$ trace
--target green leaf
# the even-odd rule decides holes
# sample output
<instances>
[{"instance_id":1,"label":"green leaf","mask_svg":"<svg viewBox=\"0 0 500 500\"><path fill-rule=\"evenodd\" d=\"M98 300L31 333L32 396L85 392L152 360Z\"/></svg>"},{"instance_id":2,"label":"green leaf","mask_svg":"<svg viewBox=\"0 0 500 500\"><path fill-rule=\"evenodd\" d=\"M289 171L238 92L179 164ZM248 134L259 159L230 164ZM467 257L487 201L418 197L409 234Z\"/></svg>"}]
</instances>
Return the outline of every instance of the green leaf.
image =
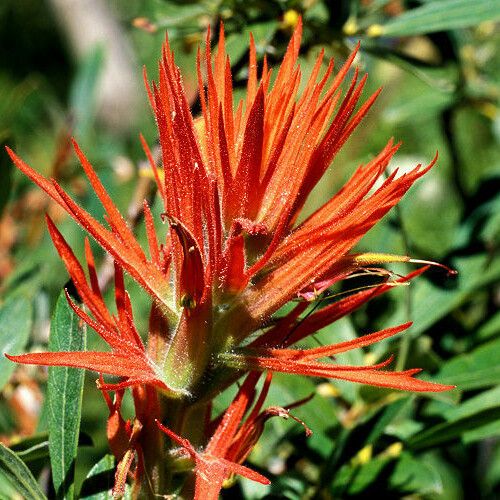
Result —
<instances>
[{"instance_id":1,"label":"green leaf","mask_svg":"<svg viewBox=\"0 0 500 500\"><path fill-rule=\"evenodd\" d=\"M481 346L469 353L457 356L444 364L441 370L435 380L441 383L457 385L460 390L471 390L500 384L500 366L498 362L500 358L500 339L496 339Z\"/></svg>"},{"instance_id":2,"label":"green leaf","mask_svg":"<svg viewBox=\"0 0 500 500\"><path fill-rule=\"evenodd\" d=\"M366 489L374 482L375 482L382 472L392 459L391 457L375 457L364 464L358 469L349 485L348 489L349 495L354 495L362 493Z\"/></svg>"},{"instance_id":3,"label":"green leaf","mask_svg":"<svg viewBox=\"0 0 500 500\"><path fill-rule=\"evenodd\" d=\"M399 105L400 109L392 110L384 113L386 119L393 123L397 123L406 120L411 120L417 115L411 114L412 108L417 110L418 116L435 114L450 105L457 97L453 95L456 90L458 77L457 69L455 65L437 66L408 55L393 48L380 45L373 45L365 43L362 48L364 52L395 65L406 71L420 80L428 86L427 92L413 92L413 96L406 107L403 103L407 100L402 92L397 97L404 102Z\"/></svg>"},{"instance_id":4,"label":"green leaf","mask_svg":"<svg viewBox=\"0 0 500 500\"><path fill-rule=\"evenodd\" d=\"M115 460L113 456L108 454L103 457L99 462L92 467L82 485L79 500L113 500L112 490L114 482L115 468ZM128 484L126 486L125 494L123 497L124 500L131 500L131 490Z\"/></svg>"},{"instance_id":5,"label":"green leaf","mask_svg":"<svg viewBox=\"0 0 500 500\"><path fill-rule=\"evenodd\" d=\"M306 498L307 488L307 484L299 474L294 472L288 472L277 476L278 477L271 483L271 498L285 498L289 500L301 500Z\"/></svg>"},{"instance_id":6,"label":"green leaf","mask_svg":"<svg viewBox=\"0 0 500 500\"><path fill-rule=\"evenodd\" d=\"M381 26L373 26L368 29L368 34L383 36L409 36L468 27L473 26L485 21L495 21L500 19L500 0L444 0L437 2L431 2L406 12L390 20Z\"/></svg>"},{"instance_id":7,"label":"green leaf","mask_svg":"<svg viewBox=\"0 0 500 500\"><path fill-rule=\"evenodd\" d=\"M473 291L485 286L494 281L500 279L500 258L493 261L487 255L475 255L468 257L457 258L451 264L458 272L457 278L449 278L457 281L454 290L435 286L424 279L418 279L411 284L412 290L413 309L412 316L413 323L410 335L415 336L424 332L447 314L459 306L468 299ZM387 324L391 325L403 323L408 320L405 309L401 307L390 319Z\"/></svg>"},{"instance_id":8,"label":"green leaf","mask_svg":"<svg viewBox=\"0 0 500 500\"><path fill-rule=\"evenodd\" d=\"M38 500L46 498L32 474L28 468L20 458L11 450L0 443L0 469L3 476L11 485L14 490L25 500Z\"/></svg>"},{"instance_id":9,"label":"green leaf","mask_svg":"<svg viewBox=\"0 0 500 500\"><path fill-rule=\"evenodd\" d=\"M81 415L82 395L85 370L65 367L50 367L48 383L49 439L49 447L53 481L57 498L74 498L74 474ZM80 325L80 320L68 305L65 295L61 293L56 305L55 311L52 319L49 346L50 351L85 351L85 328Z\"/></svg>"},{"instance_id":10,"label":"green leaf","mask_svg":"<svg viewBox=\"0 0 500 500\"><path fill-rule=\"evenodd\" d=\"M2 353L0 360L0 389L2 389L8 381L16 366L17 365L3 356L4 353L16 355L23 352L28 341L32 325L32 306L29 300L23 296L18 296L7 299L0 309L0 349Z\"/></svg>"},{"instance_id":11,"label":"green leaf","mask_svg":"<svg viewBox=\"0 0 500 500\"><path fill-rule=\"evenodd\" d=\"M462 441L466 444L468 444L494 437L500 436L500 419L488 423L490 424L483 425L478 428L465 432L462 437Z\"/></svg>"},{"instance_id":12,"label":"green leaf","mask_svg":"<svg viewBox=\"0 0 500 500\"><path fill-rule=\"evenodd\" d=\"M390 483L393 488L396 488L402 492L418 492L421 494L440 494L443 490L443 482L438 472L424 460L419 460L414 457L408 452L403 452L400 458L390 479Z\"/></svg>"},{"instance_id":13,"label":"green leaf","mask_svg":"<svg viewBox=\"0 0 500 500\"><path fill-rule=\"evenodd\" d=\"M456 422L461 421L463 432L460 436L461 440L466 444L487 438L500 435L500 420L492 420L486 417L489 415L496 415L495 411L500 408L500 385L492 389L487 390L469 399L457 406L448 407L439 412L450 424ZM463 427L464 422L473 422L472 428Z\"/></svg>"},{"instance_id":14,"label":"green leaf","mask_svg":"<svg viewBox=\"0 0 500 500\"><path fill-rule=\"evenodd\" d=\"M49 443L48 432L41 432L25 438L10 445L10 447L26 464L37 460L49 458ZM80 432L78 440L78 446L93 446L93 441L91 436L83 432Z\"/></svg>"},{"instance_id":15,"label":"green leaf","mask_svg":"<svg viewBox=\"0 0 500 500\"><path fill-rule=\"evenodd\" d=\"M492 389L484 391L476 396L470 398L463 402L458 406L450 407L442 413L442 414L446 420L451 421L471 416L484 410L497 407L500 407L500 385Z\"/></svg>"},{"instance_id":16,"label":"green leaf","mask_svg":"<svg viewBox=\"0 0 500 500\"><path fill-rule=\"evenodd\" d=\"M277 22L273 20L259 23L255 23L245 27L242 32L229 34L226 39L226 50L230 58L232 64L237 63L248 50L250 32L253 35L258 53L264 53L266 46L272 39L278 26Z\"/></svg>"},{"instance_id":17,"label":"green leaf","mask_svg":"<svg viewBox=\"0 0 500 500\"><path fill-rule=\"evenodd\" d=\"M452 249L455 235L461 216L460 200L450 187L449 180L444 178L439 172L433 170L412 189L411 196L407 197L401 205L402 223L405 231L410 237L412 246L421 249L427 258L439 260ZM424 110L424 105L420 101L420 107ZM440 217L434 217L435 213L440 213ZM433 220L433 224L429 224L428 220ZM423 94L426 98L430 94Z\"/></svg>"},{"instance_id":18,"label":"green leaf","mask_svg":"<svg viewBox=\"0 0 500 500\"><path fill-rule=\"evenodd\" d=\"M485 324L481 326L477 332L477 338L483 340L488 339L491 337L496 336L500 334L500 312L498 312L492 316L488 320Z\"/></svg>"},{"instance_id":19,"label":"green leaf","mask_svg":"<svg viewBox=\"0 0 500 500\"><path fill-rule=\"evenodd\" d=\"M390 424L396 420L400 419L404 422L407 415L413 406L414 398L412 397L406 397L396 401L388 406L384 411L373 427L366 441L366 444L374 444L382 435Z\"/></svg>"},{"instance_id":20,"label":"green leaf","mask_svg":"<svg viewBox=\"0 0 500 500\"><path fill-rule=\"evenodd\" d=\"M445 422L434 426L416 435L408 440L407 445L414 450L419 450L433 447L459 439L465 432L487 425L500 419L500 405L498 407L487 409L466 417L450 422Z\"/></svg>"}]
</instances>

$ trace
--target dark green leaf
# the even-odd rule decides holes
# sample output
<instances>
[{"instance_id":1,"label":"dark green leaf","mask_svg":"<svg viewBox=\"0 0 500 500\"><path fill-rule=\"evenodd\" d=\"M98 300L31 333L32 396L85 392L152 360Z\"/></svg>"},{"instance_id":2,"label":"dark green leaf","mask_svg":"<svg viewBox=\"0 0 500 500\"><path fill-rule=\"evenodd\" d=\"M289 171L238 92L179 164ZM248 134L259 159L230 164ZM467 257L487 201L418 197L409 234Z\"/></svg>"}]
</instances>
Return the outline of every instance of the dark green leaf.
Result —
<instances>
[{"instance_id":1,"label":"dark green leaf","mask_svg":"<svg viewBox=\"0 0 500 500\"><path fill-rule=\"evenodd\" d=\"M16 365L3 356L4 352L13 355L22 353L28 341L32 323L32 307L30 302L25 296L17 296L7 299L0 309L0 348L2 355L0 359L0 390L7 383Z\"/></svg>"},{"instance_id":2,"label":"dark green leaf","mask_svg":"<svg viewBox=\"0 0 500 500\"><path fill-rule=\"evenodd\" d=\"M98 463L93 466L82 485L80 496L80 500L113 500L112 491L114 480L115 458L111 455L105 455Z\"/></svg>"},{"instance_id":3,"label":"dark green leaf","mask_svg":"<svg viewBox=\"0 0 500 500\"><path fill-rule=\"evenodd\" d=\"M426 430L409 439L407 445L412 449L419 450L428 448L451 442L460 438L466 432L471 430L496 421L500 418L500 406L493 408L484 410L473 415L462 418L455 421L441 423Z\"/></svg>"},{"instance_id":4,"label":"dark green leaf","mask_svg":"<svg viewBox=\"0 0 500 500\"><path fill-rule=\"evenodd\" d=\"M0 469L2 474L9 482L15 491L25 500L38 500L46 498L35 479L28 468L24 463L14 452L0 443Z\"/></svg>"},{"instance_id":5,"label":"dark green leaf","mask_svg":"<svg viewBox=\"0 0 500 500\"><path fill-rule=\"evenodd\" d=\"M490 318L477 332L478 339L484 340L489 338L500 334L500 312L498 312Z\"/></svg>"},{"instance_id":6,"label":"dark green leaf","mask_svg":"<svg viewBox=\"0 0 500 500\"><path fill-rule=\"evenodd\" d=\"M470 295L473 291L494 281L500 279L500 258L493 261L486 255L474 255L457 259L451 264L458 272L457 278L449 278L458 280L456 288L450 289L436 286L422 279L418 280L411 284L412 289L412 297L414 305L412 316L414 322L410 333L415 336L423 332L447 314L462 304ZM406 312L401 308L387 323L392 325L402 323L407 320ZM447 278L443 277L443 284Z\"/></svg>"},{"instance_id":7,"label":"dark green leaf","mask_svg":"<svg viewBox=\"0 0 500 500\"><path fill-rule=\"evenodd\" d=\"M500 436L500 418L490 423L471 430L464 433L462 437L462 441L466 444L475 443L473 442L482 441L486 439Z\"/></svg>"},{"instance_id":8,"label":"dark green leaf","mask_svg":"<svg viewBox=\"0 0 500 500\"><path fill-rule=\"evenodd\" d=\"M348 488L349 494L354 495L362 493L367 488L377 479L384 469L389 463L392 460L391 457L375 457L364 464L357 470Z\"/></svg>"},{"instance_id":9,"label":"dark green leaf","mask_svg":"<svg viewBox=\"0 0 500 500\"><path fill-rule=\"evenodd\" d=\"M366 441L366 444L374 444L380 437L384 433L386 429L392 422L403 414L407 413L409 408L411 408L413 404L413 398L408 397L397 400L386 408L381 416L377 421L369 435Z\"/></svg>"},{"instance_id":10,"label":"dark green leaf","mask_svg":"<svg viewBox=\"0 0 500 500\"><path fill-rule=\"evenodd\" d=\"M49 440L47 432L42 432L37 434L27 437L11 445L10 448L26 463L36 460L49 457ZM78 440L78 446L93 446L93 439L87 434L83 432L80 432Z\"/></svg>"},{"instance_id":11,"label":"dark green leaf","mask_svg":"<svg viewBox=\"0 0 500 500\"><path fill-rule=\"evenodd\" d=\"M460 390L468 390L500 384L500 366L498 362L500 358L500 339L496 339L481 346L470 353L457 356L444 364L436 379L440 383L457 385Z\"/></svg>"},{"instance_id":12,"label":"dark green leaf","mask_svg":"<svg viewBox=\"0 0 500 500\"><path fill-rule=\"evenodd\" d=\"M392 487L397 488L401 491L413 492L417 491L423 494L440 494L443 490L443 482L438 472L424 460L419 460L414 457L408 452L403 452L390 479Z\"/></svg>"},{"instance_id":13,"label":"dark green leaf","mask_svg":"<svg viewBox=\"0 0 500 500\"><path fill-rule=\"evenodd\" d=\"M485 21L494 21L500 19L500 0L443 0L438 2L430 2L411 10L391 19L380 27L380 31L373 27L373 35L392 36L409 36L468 27L473 26Z\"/></svg>"},{"instance_id":14,"label":"dark green leaf","mask_svg":"<svg viewBox=\"0 0 500 500\"><path fill-rule=\"evenodd\" d=\"M500 385L492 389L488 390L468 399L459 405L451 407L441 413L447 421L452 421L471 416L484 410L493 408L500 407Z\"/></svg>"},{"instance_id":15,"label":"dark green leaf","mask_svg":"<svg viewBox=\"0 0 500 500\"><path fill-rule=\"evenodd\" d=\"M74 471L80 425L84 370L65 367L50 367L49 371L48 390L49 422L49 447L54 487L58 498L74 498ZM49 347L50 351L81 351L85 349L85 328L80 325L80 320L69 307L65 296L62 292L56 305L52 320Z\"/></svg>"}]
</instances>

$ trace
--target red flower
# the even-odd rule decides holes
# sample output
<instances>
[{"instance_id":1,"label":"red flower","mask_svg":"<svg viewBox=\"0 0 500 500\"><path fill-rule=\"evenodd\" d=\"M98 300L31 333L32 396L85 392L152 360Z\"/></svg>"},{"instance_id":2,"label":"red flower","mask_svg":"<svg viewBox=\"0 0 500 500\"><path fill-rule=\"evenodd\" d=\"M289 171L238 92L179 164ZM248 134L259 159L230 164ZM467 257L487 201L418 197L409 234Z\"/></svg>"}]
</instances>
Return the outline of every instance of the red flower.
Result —
<instances>
[{"instance_id":1,"label":"red flower","mask_svg":"<svg viewBox=\"0 0 500 500\"><path fill-rule=\"evenodd\" d=\"M351 70L357 47L334 77L332 60L321 76L324 55L320 54L302 94L298 92L301 75L297 62L302 29L299 22L273 83L265 58L259 80L254 42L251 38L247 98L234 109L230 63L225 51L222 25L214 65L207 33L206 79L202 70L202 55L197 53L201 117L194 120L167 39L159 67L159 82L145 85L157 122L162 153L162 169L155 164L145 140L141 137L164 207L163 219L169 223L166 235L158 233L148 203L143 202L149 253L141 247L75 141L74 148L88 178L106 213L106 227L82 208L53 180L46 180L8 148L13 162L76 220L115 260L115 315L110 312L103 299L90 246L86 240L87 274L52 221L47 218L50 235L88 311L68 300L75 313L108 343L110 352L72 352L34 353L7 357L21 363L80 367L122 378L117 384L99 382L109 407L108 438L118 462L115 492L122 493L129 473L138 480L145 470L161 491L164 447L158 427L194 461L196 499L216 498L224 480L236 473L265 483L268 479L242 465L261 433L266 420L272 416L290 417L289 409L274 407L262 410L271 379L270 371L344 380L410 391L445 391L452 387L413 378L418 369L395 372L384 370L392 358L372 366L347 366L320 360L356 348L364 347L402 332L409 323L366 335L351 341L309 349L290 347L399 283L408 282L427 268L423 268L393 282L378 265L411 260L404 256L351 253L358 242L435 162L398 176L397 170L374 188L399 146L391 142L367 164L359 167L341 191L299 225L296 220L305 201L338 152L375 101L378 91L358 106L366 79L356 69L342 97L341 85ZM189 411L208 405L211 398L246 373L250 372L231 405L220 418L204 426L205 440L195 436L196 446L181 435L195 435L189 425ZM374 270L387 278L380 286L356 293L307 314L310 300L342 279ZM134 325L131 302L124 285L123 272L127 272L152 298L147 346ZM131 424L120 416L120 403L124 388L132 385L137 418ZM253 410L244 418L254 399L256 384L263 370L269 373ZM276 319L275 313L292 298L300 300L289 313ZM160 404L158 397L170 398L167 405ZM115 403L106 393L116 390Z\"/></svg>"},{"instance_id":2,"label":"red flower","mask_svg":"<svg viewBox=\"0 0 500 500\"><path fill-rule=\"evenodd\" d=\"M48 218L49 232L91 316L70 302L74 310L111 346L111 353L37 353L9 357L18 362L82 367L125 378L121 385L152 384L170 393L185 394L200 390L206 371L218 376L230 367L240 370L267 370L335 378L414 391L441 391L451 387L414 380L415 370L393 373L381 370L387 363L371 367L347 367L315 361L340 351L363 346L402 331L408 324L385 330L350 342L309 351L282 349L335 320L342 308L348 312L374 295L387 290L386 286L348 298L327 307L304 320L299 318L308 303L302 303L276 326L266 330L251 348L237 348L256 332L266 328L270 317L284 304L297 296L310 297L352 274L381 263L408 261L408 257L349 253L362 236L396 204L413 183L435 163L399 176L394 172L373 192L373 188L398 148L391 142L369 163L361 167L330 201L297 226L296 220L306 198L373 103L378 91L356 110L366 79L356 70L342 99L340 87L351 67L357 47L334 78L332 60L322 77L323 52L318 58L303 93L298 97L300 68L296 65L302 32L299 22L273 84L265 61L258 81L255 46L251 38L249 74L246 101L233 110L232 80L222 26L214 67L207 33L206 88L198 55L199 86L202 116L194 121L167 40L160 64L159 83L146 84L159 129L163 169L156 166L143 139L170 227L164 239L158 237L149 205L143 204L150 252L147 257L76 142L74 147L92 186L106 210L107 229L70 198L56 182L46 180L8 149L14 163L64 208L116 260L116 317L108 312L99 290L90 247L86 245L90 285L82 268L60 233ZM131 304L123 286L122 268L153 298L147 351L133 323Z\"/></svg>"}]
</instances>

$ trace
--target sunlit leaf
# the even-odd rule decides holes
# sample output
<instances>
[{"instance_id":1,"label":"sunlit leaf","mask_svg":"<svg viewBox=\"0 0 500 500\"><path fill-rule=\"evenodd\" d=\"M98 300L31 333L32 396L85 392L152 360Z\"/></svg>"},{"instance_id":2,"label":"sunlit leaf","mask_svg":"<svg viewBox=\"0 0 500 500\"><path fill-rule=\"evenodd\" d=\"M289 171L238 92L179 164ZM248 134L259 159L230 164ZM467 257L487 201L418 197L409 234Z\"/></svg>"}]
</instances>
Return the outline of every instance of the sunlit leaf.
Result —
<instances>
[{"instance_id":1,"label":"sunlit leaf","mask_svg":"<svg viewBox=\"0 0 500 500\"><path fill-rule=\"evenodd\" d=\"M372 29L377 35L388 36L409 36L468 27L487 21L494 21L500 19L500 0L442 0L440 1L428 2L421 6L407 11L398 16L391 19L381 26L379 32Z\"/></svg>"},{"instance_id":2,"label":"sunlit leaf","mask_svg":"<svg viewBox=\"0 0 500 500\"><path fill-rule=\"evenodd\" d=\"M74 498L74 473L79 431L80 425L84 371L80 369L64 367L49 367L48 394L49 418L49 443L50 457L54 487L58 498ZM64 293L58 299L52 321L49 347L50 351L80 351L85 349L85 329L81 324L80 320L69 306Z\"/></svg>"}]
</instances>

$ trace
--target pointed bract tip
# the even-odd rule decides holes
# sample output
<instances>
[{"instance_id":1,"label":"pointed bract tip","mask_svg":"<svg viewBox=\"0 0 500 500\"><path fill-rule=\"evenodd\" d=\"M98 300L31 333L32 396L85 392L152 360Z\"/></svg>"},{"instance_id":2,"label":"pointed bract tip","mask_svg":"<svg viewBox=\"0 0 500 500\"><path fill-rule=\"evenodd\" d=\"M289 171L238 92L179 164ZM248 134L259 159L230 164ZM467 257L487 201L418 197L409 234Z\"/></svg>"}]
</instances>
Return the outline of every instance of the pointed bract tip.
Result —
<instances>
[{"instance_id":1,"label":"pointed bract tip","mask_svg":"<svg viewBox=\"0 0 500 500\"><path fill-rule=\"evenodd\" d=\"M447 272L447 276L454 276L458 275L458 271L443 264L437 262L426 260L409 258L408 262L412 263L423 264L427 266L428 267L437 267L443 269Z\"/></svg>"}]
</instances>

